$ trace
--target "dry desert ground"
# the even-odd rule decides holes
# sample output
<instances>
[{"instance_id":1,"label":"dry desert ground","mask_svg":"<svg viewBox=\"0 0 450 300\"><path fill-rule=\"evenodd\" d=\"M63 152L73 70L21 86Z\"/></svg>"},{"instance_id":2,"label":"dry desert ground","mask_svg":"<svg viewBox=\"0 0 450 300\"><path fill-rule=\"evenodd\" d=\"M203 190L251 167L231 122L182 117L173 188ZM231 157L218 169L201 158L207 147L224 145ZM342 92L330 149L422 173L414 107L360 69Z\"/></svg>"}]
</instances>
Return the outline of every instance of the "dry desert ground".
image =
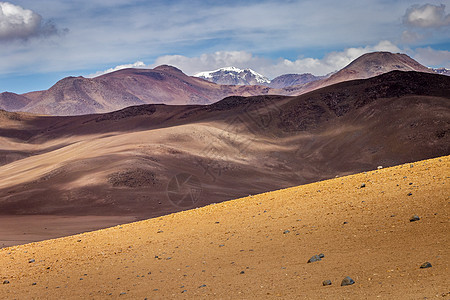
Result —
<instances>
[{"instance_id":1,"label":"dry desert ground","mask_svg":"<svg viewBox=\"0 0 450 300\"><path fill-rule=\"evenodd\" d=\"M172 299L207 298L232 299L450 299L449 260L449 194L450 156L447 156L338 178L243 198L97 231L51 240L0 249L0 299L44 299L49 298L72 299ZM341 286L341 282L347 275L355 281L353 285ZM308 259L317 254L325 254L319 262L307 263ZM427 261L433 267L419 268ZM323 280L330 280L332 284L324 287ZM409 221L416 214L421 220Z\"/></svg>"}]
</instances>

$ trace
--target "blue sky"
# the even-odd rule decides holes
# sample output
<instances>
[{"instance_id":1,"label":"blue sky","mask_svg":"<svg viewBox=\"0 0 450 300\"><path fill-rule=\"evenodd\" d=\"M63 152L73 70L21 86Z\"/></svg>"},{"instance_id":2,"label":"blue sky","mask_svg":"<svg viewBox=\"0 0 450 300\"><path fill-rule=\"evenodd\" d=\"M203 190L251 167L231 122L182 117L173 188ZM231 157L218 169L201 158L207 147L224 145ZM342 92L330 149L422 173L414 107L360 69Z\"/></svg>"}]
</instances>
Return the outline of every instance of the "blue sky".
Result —
<instances>
[{"instance_id":1,"label":"blue sky","mask_svg":"<svg viewBox=\"0 0 450 300\"><path fill-rule=\"evenodd\" d=\"M358 56L368 52L381 50L406 53L425 65L450 67L450 0L443 1L343 0L325 0L195 1L174 0L158 1L128 0L79 0L75 1L35 0L12 0L0 2L0 92L9 91L18 93L46 89L65 76L79 76L92 77L104 72L130 66L152 68L161 64L175 65L189 75L226 66L248 67L270 78L287 73L310 73L321 75L340 69Z\"/></svg>"}]
</instances>

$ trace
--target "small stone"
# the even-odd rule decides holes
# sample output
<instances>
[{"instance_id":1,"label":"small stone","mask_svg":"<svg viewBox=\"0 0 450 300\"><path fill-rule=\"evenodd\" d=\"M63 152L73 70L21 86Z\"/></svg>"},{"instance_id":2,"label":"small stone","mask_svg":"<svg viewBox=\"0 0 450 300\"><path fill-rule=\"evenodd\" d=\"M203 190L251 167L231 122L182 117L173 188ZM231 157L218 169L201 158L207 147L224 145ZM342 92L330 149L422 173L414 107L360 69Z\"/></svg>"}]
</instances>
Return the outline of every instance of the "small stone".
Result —
<instances>
[{"instance_id":1,"label":"small stone","mask_svg":"<svg viewBox=\"0 0 450 300\"><path fill-rule=\"evenodd\" d=\"M188 290L184 290L180 293L186 293L187 291Z\"/></svg>"},{"instance_id":2,"label":"small stone","mask_svg":"<svg viewBox=\"0 0 450 300\"><path fill-rule=\"evenodd\" d=\"M36 262L35 261L35 259L31 259L27 262L32 263Z\"/></svg>"},{"instance_id":3,"label":"small stone","mask_svg":"<svg viewBox=\"0 0 450 300\"><path fill-rule=\"evenodd\" d=\"M327 286L332 284L331 280L325 280L322 282L323 286Z\"/></svg>"},{"instance_id":4,"label":"small stone","mask_svg":"<svg viewBox=\"0 0 450 300\"><path fill-rule=\"evenodd\" d=\"M415 215L410 218L410 222L412 222L420 220L420 217L416 215Z\"/></svg>"},{"instance_id":5,"label":"small stone","mask_svg":"<svg viewBox=\"0 0 450 300\"><path fill-rule=\"evenodd\" d=\"M366 187L365 183L363 183L363 185L362 183L360 187L362 188Z\"/></svg>"},{"instance_id":6,"label":"small stone","mask_svg":"<svg viewBox=\"0 0 450 300\"><path fill-rule=\"evenodd\" d=\"M346 221L344 221L343 224L348 224L348 222Z\"/></svg>"},{"instance_id":7,"label":"small stone","mask_svg":"<svg viewBox=\"0 0 450 300\"><path fill-rule=\"evenodd\" d=\"M413 194L411 192L407 194L407 196L411 196Z\"/></svg>"},{"instance_id":8,"label":"small stone","mask_svg":"<svg viewBox=\"0 0 450 300\"><path fill-rule=\"evenodd\" d=\"M341 286L345 286L354 284L356 282L353 279L348 276L344 278L341 283Z\"/></svg>"},{"instance_id":9,"label":"small stone","mask_svg":"<svg viewBox=\"0 0 450 300\"><path fill-rule=\"evenodd\" d=\"M324 258L324 254L322 253L321 252L318 256L321 258Z\"/></svg>"},{"instance_id":10,"label":"small stone","mask_svg":"<svg viewBox=\"0 0 450 300\"><path fill-rule=\"evenodd\" d=\"M198 287L200 288L206 287L206 284L204 284L200 286Z\"/></svg>"},{"instance_id":11,"label":"small stone","mask_svg":"<svg viewBox=\"0 0 450 300\"><path fill-rule=\"evenodd\" d=\"M383 166L378 166L377 169L379 170L383 168Z\"/></svg>"},{"instance_id":12,"label":"small stone","mask_svg":"<svg viewBox=\"0 0 450 300\"><path fill-rule=\"evenodd\" d=\"M315 255L313 256L309 259L307 263L312 263L317 261L321 261L322 260L320 256L319 255Z\"/></svg>"},{"instance_id":13,"label":"small stone","mask_svg":"<svg viewBox=\"0 0 450 300\"><path fill-rule=\"evenodd\" d=\"M285 234L291 233L290 232L290 230L286 230L282 233Z\"/></svg>"},{"instance_id":14,"label":"small stone","mask_svg":"<svg viewBox=\"0 0 450 300\"><path fill-rule=\"evenodd\" d=\"M34 286L38 284L35 282L31 284Z\"/></svg>"},{"instance_id":15,"label":"small stone","mask_svg":"<svg viewBox=\"0 0 450 300\"><path fill-rule=\"evenodd\" d=\"M432 266L430 262L427 262L423 263L420 267L421 269L433 267Z\"/></svg>"},{"instance_id":16,"label":"small stone","mask_svg":"<svg viewBox=\"0 0 450 300\"><path fill-rule=\"evenodd\" d=\"M4 284L8 284L11 283L7 280L4 280L3 283Z\"/></svg>"},{"instance_id":17,"label":"small stone","mask_svg":"<svg viewBox=\"0 0 450 300\"><path fill-rule=\"evenodd\" d=\"M241 271L240 274L245 274L245 271Z\"/></svg>"}]
</instances>

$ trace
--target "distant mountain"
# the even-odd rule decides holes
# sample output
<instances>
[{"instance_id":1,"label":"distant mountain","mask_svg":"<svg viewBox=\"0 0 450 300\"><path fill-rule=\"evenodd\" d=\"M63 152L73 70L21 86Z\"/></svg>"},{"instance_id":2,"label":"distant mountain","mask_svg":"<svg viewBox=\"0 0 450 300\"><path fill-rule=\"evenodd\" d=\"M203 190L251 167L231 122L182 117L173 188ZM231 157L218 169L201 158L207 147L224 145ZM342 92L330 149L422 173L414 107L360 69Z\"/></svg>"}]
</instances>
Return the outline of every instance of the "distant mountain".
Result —
<instances>
[{"instance_id":1,"label":"distant mountain","mask_svg":"<svg viewBox=\"0 0 450 300\"><path fill-rule=\"evenodd\" d=\"M165 65L150 69L124 69L93 78L75 77L66 77L47 90L18 95L10 93L0 93L0 109L11 111L19 111L53 115L75 115L110 112L134 105L151 104L167 104L176 105L199 104L208 104L216 102L228 96L235 95L246 96L272 94L277 94L278 92L267 87L259 86L244 86L220 85L195 77L188 76L175 67Z\"/></svg>"},{"instance_id":2,"label":"distant mountain","mask_svg":"<svg viewBox=\"0 0 450 300\"><path fill-rule=\"evenodd\" d=\"M435 69L431 69L436 73L442 75L450 76L450 69L444 68L433 68Z\"/></svg>"},{"instance_id":3,"label":"distant mountain","mask_svg":"<svg viewBox=\"0 0 450 300\"><path fill-rule=\"evenodd\" d=\"M225 67L213 71L201 72L194 75L195 76L218 84L231 85L266 85L266 86L270 84L270 80L262 75L250 69L244 69L244 70L234 67Z\"/></svg>"},{"instance_id":4,"label":"distant mountain","mask_svg":"<svg viewBox=\"0 0 450 300\"><path fill-rule=\"evenodd\" d=\"M19 111L52 115L74 115L110 112L134 105L151 104L159 104L180 105L195 104L202 105L214 103L229 96L278 95L291 95L295 96L333 84L356 79L363 79L372 77L395 70L406 71L414 71L437 74L436 72L420 64L405 54L395 54L387 52L375 52L363 55L341 70L328 77L320 79L310 74L289 74L275 78L272 82L263 76L249 69L243 70L231 67L198 74L209 80L188 76L175 67L165 65L150 69L124 69L93 78L75 77L68 77L61 80L49 89L20 95L5 92L0 95L0 108L9 111ZM218 79L226 85L209 82ZM439 70L444 73L449 70Z\"/></svg>"},{"instance_id":5,"label":"distant mountain","mask_svg":"<svg viewBox=\"0 0 450 300\"><path fill-rule=\"evenodd\" d=\"M29 114L0 112L0 210L1 214L46 215L137 215L153 217L183 209L168 198L168 183L179 173L193 174L203 185L201 201L189 205L201 206L225 200L353 173L375 169L380 165L385 167L450 154L450 77L427 73L394 71L369 79L344 82L295 97L277 96L229 97L210 105L183 106L165 105L140 105L105 114L64 117L37 116ZM405 188L403 198L409 192Z\"/></svg>"},{"instance_id":6,"label":"distant mountain","mask_svg":"<svg viewBox=\"0 0 450 300\"><path fill-rule=\"evenodd\" d=\"M315 76L309 73L304 73L306 74L287 74L279 76L270 81L269 87L274 88L283 88L296 85L301 85L318 80L328 77L326 76Z\"/></svg>"},{"instance_id":7,"label":"distant mountain","mask_svg":"<svg viewBox=\"0 0 450 300\"><path fill-rule=\"evenodd\" d=\"M328 78L311 82L306 84L285 88L286 94L294 95L298 95L320 88L334 84L346 81L358 79L365 79L373 77L393 71L412 71L428 73L435 73L430 69L422 65L405 54L385 52L375 52L365 54L354 60L348 65Z\"/></svg>"},{"instance_id":8,"label":"distant mountain","mask_svg":"<svg viewBox=\"0 0 450 300\"><path fill-rule=\"evenodd\" d=\"M0 109L2 109L13 112L21 110L24 107L31 102L31 100L24 96L13 93L7 92L5 92L0 94Z\"/></svg>"}]
</instances>

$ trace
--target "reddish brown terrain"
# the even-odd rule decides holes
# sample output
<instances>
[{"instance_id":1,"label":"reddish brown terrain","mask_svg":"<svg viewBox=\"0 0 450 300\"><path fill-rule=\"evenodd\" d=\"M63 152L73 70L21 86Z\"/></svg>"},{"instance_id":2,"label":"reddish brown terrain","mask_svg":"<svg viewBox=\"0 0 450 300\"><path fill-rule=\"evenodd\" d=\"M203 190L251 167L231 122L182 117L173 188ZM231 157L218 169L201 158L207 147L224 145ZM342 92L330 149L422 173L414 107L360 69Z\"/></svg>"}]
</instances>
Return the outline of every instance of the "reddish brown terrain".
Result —
<instances>
[{"instance_id":1,"label":"reddish brown terrain","mask_svg":"<svg viewBox=\"0 0 450 300\"><path fill-rule=\"evenodd\" d=\"M449 264L450 255L449 226L449 187L450 157L448 156L358 174L248 197L134 223L58 239L0 249L0 299L263 299L448 299L450 295ZM348 276L354 281L353 285L341 286L342 280ZM308 263L311 257L323 254L319 261ZM322 285L328 279L331 285Z\"/></svg>"},{"instance_id":2,"label":"reddish brown terrain","mask_svg":"<svg viewBox=\"0 0 450 300\"><path fill-rule=\"evenodd\" d=\"M190 77L177 68L163 65L152 69L125 69L103 75L95 78L69 77L62 79L48 90L18 95L10 93L0 94L0 108L12 111L20 111L51 115L75 115L110 112L134 105L151 104L166 104L177 105L200 104L210 104L231 95L240 95L245 96L269 94L277 94L276 90L261 86L244 86L218 85L196 77ZM13 107L5 100L12 97L22 100L18 102Z\"/></svg>"},{"instance_id":3,"label":"reddish brown terrain","mask_svg":"<svg viewBox=\"0 0 450 300\"><path fill-rule=\"evenodd\" d=\"M172 105L211 104L230 96L283 95L298 95L337 83L357 79L365 79L395 70L426 72L435 73L430 69L425 67L404 54L395 54L387 52L376 52L363 55L343 69L329 77L321 79L310 74L296 75L290 74L274 79L274 88L255 85L240 86L230 85L220 85L195 77L188 76L177 68L163 65L152 69L125 69L103 75L95 78L69 77L62 79L49 89L44 91L38 91L20 95L12 93L0 93L0 109L8 111L19 111L39 114L64 116L111 112L135 105L150 104L167 104ZM285 86L288 81L295 86L280 89Z\"/></svg>"},{"instance_id":4,"label":"reddish brown terrain","mask_svg":"<svg viewBox=\"0 0 450 300\"><path fill-rule=\"evenodd\" d=\"M311 82L306 84L302 84L286 88L287 94L292 95L298 95L320 88L334 84L346 81L358 79L365 79L383 74L394 70L403 71L412 71L436 74L433 70L422 65L405 54L385 52L376 52L372 53L368 53L361 56L339 71L327 78Z\"/></svg>"},{"instance_id":5,"label":"reddish brown terrain","mask_svg":"<svg viewBox=\"0 0 450 300\"><path fill-rule=\"evenodd\" d=\"M450 77L425 73L395 71L372 78L340 83L296 97L276 96L230 97L209 106L184 106L150 105L137 106L106 114L65 117L38 116L29 114L0 112L0 212L4 216L2 224L11 216L23 215L32 223L38 218L45 229L43 216L72 216L109 216L107 227L111 219L124 217L144 219L248 195L374 169L381 165L385 167L450 154ZM17 230L0 243L7 245L12 240L25 242L24 231ZM43 238L41 227L37 234L27 229L27 235ZM53 237L58 234L53 231L48 237ZM75 217L67 222L78 222Z\"/></svg>"}]
</instances>

